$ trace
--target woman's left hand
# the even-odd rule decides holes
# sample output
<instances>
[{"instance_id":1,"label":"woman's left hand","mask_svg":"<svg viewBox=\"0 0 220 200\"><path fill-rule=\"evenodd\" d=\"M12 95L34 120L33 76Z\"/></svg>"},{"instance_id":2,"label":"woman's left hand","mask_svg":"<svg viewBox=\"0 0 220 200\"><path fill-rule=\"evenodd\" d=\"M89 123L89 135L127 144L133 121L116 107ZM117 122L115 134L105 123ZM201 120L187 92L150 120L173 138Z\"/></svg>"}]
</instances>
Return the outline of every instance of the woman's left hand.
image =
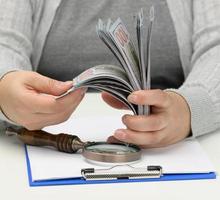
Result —
<instances>
[{"instance_id":1,"label":"woman's left hand","mask_svg":"<svg viewBox=\"0 0 220 200\"><path fill-rule=\"evenodd\" d=\"M142 90L134 92L128 96L128 101L134 104L141 105L147 105L151 106L151 113L149 116L141 115L131 115L125 114L122 118L123 123L126 125L127 129L119 129L115 131L114 136L115 139L128 143L132 143L141 146L142 148L163 147L177 142L182 140L187 137L190 133L191 128L190 117L190 111L187 103L184 98L175 92L164 91L157 89L155 90ZM119 108L123 108L123 105L111 96L106 93L103 93L102 98L109 104L114 107Z\"/></svg>"}]
</instances>

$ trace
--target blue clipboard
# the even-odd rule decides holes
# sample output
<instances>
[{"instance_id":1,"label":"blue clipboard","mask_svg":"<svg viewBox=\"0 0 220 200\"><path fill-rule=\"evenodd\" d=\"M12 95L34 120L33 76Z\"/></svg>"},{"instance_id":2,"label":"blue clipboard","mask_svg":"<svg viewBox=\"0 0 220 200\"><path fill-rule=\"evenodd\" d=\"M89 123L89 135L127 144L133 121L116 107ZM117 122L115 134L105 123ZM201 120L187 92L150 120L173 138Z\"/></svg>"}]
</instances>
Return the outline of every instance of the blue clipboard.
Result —
<instances>
[{"instance_id":1,"label":"blue clipboard","mask_svg":"<svg viewBox=\"0 0 220 200\"><path fill-rule=\"evenodd\" d=\"M31 187L40 186L45 186L66 185L70 185L91 184L97 184L118 183L123 183L142 182L146 182L167 181L172 181L187 180L191 180L212 179L216 179L216 174L215 172L203 173L199 173L179 174L164 174L159 178L154 178L134 179L128 179L108 180L86 180L82 177L72 178L63 179L43 180L37 181L33 181L29 157L28 154L27 148L25 145L25 155L26 159L27 169L29 184Z\"/></svg>"}]
</instances>

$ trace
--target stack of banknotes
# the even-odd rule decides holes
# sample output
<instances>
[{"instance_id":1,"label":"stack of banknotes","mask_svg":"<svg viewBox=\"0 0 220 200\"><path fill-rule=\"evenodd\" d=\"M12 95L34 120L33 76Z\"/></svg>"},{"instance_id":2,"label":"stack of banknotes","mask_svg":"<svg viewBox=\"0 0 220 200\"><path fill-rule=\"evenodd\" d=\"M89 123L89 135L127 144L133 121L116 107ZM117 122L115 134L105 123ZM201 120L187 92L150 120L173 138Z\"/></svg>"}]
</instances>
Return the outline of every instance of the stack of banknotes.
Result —
<instances>
[{"instance_id":1,"label":"stack of banknotes","mask_svg":"<svg viewBox=\"0 0 220 200\"><path fill-rule=\"evenodd\" d=\"M151 85L150 74L150 50L151 36L154 19L154 7L151 7L146 15L142 8L135 19L137 19L136 24L137 48L132 41L129 33L123 21L119 18L113 22L110 18L105 24L100 18L96 28L99 37L112 52L118 60L121 66L116 66L104 64L92 67L82 73L73 79L73 88L68 91L70 92L78 88L87 87L94 88L98 90L107 92L122 102L137 115L149 115L149 106L144 106L131 104L127 99L128 95L134 91L141 90L150 89Z\"/></svg>"}]
</instances>

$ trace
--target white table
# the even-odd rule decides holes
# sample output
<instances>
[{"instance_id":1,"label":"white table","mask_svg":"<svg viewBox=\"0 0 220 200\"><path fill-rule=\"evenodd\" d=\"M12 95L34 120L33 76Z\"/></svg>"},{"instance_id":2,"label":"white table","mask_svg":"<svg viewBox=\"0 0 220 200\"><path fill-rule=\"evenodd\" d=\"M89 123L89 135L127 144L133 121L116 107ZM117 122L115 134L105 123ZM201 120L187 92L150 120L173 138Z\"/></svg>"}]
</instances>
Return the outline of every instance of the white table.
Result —
<instances>
[{"instance_id":1,"label":"white table","mask_svg":"<svg viewBox=\"0 0 220 200\"><path fill-rule=\"evenodd\" d=\"M176 181L133 183L93 185L80 185L60 186L38 187L29 187L26 168L26 164L23 145L14 138L9 138L1 133L0 136L0 199L4 200L23 199L35 200L43 199L47 200L51 199L55 200L66 199L105 199L103 200L112 199L149 199L151 198L156 200L159 199L167 200L176 199L180 200L183 199L220 199L220 179L219 177L215 180ZM77 110L74 114L78 116L95 115L99 115L104 114L113 115L117 112L122 112L111 108L101 101L101 99L99 95L93 93L91 94L87 94L84 100ZM216 168L217 173L220 173L220 132L198 138L200 143L207 153Z\"/></svg>"}]
</instances>

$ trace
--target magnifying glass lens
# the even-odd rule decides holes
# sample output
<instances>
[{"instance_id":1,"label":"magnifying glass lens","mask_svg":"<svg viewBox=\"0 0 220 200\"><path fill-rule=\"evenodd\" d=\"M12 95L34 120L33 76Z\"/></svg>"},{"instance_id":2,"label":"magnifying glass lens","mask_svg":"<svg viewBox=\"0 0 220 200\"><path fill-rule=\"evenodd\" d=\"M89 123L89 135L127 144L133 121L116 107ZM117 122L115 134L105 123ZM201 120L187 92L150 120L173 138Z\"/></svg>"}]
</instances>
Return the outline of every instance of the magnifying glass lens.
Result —
<instances>
[{"instance_id":1,"label":"magnifying glass lens","mask_svg":"<svg viewBox=\"0 0 220 200\"><path fill-rule=\"evenodd\" d=\"M141 151L139 147L134 145L128 144L120 144L122 143L114 144L111 143L111 144L103 142L95 142L97 143L90 144L84 147L84 148L82 153L85 158L89 160L104 162L117 163L126 162L130 162L135 161L140 159L141 155Z\"/></svg>"},{"instance_id":2,"label":"magnifying glass lens","mask_svg":"<svg viewBox=\"0 0 220 200\"><path fill-rule=\"evenodd\" d=\"M97 144L89 146L86 149L89 151L99 153L105 153L112 154L123 155L125 154L137 152L137 149L133 147L124 145L109 144L105 143L107 144Z\"/></svg>"}]
</instances>

